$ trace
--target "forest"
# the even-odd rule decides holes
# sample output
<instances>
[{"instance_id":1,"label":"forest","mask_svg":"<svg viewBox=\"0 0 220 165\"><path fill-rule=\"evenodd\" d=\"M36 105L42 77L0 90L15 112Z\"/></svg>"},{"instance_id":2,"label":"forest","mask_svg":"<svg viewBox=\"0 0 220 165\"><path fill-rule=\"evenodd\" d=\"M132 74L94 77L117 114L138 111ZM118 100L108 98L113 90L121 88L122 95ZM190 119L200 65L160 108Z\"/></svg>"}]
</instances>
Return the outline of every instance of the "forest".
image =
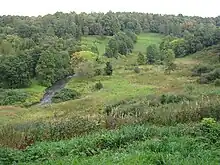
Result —
<instances>
[{"instance_id":1,"label":"forest","mask_svg":"<svg viewBox=\"0 0 220 165\"><path fill-rule=\"evenodd\" d=\"M74 12L66 13L59 12L42 16L35 17L6 15L0 16L0 164L136 164L205 164L218 164L220 160L220 122L220 17L206 17L175 15L168 15L132 12L114 12L110 11L106 13L87 13L83 12L78 14ZM42 104L45 98L47 102ZM52 96L49 100L47 96Z\"/></svg>"},{"instance_id":2,"label":"forest","mask_svg":"<svg viewBox=\"0 0 220 165\"><path fill-rule=\"evenodd\" d=\"M117 59L118 54L125 55L132 52L133 46L136 40L136 35L145 32L160 33L169 36L160 47L160 50L172 49L176 57L182 57L200 50L206 47L216 44L220 38L220 31L218 27L220 24L220 17L214 18L186 17L181 15L176 16L172 15L164 15L137 13L117 13L109 12L105 14L101 13L92 13L88 14L84 13L79 14L73 13L56 13L53 15L48 15L40 17L1 16L0 19L0 52L1 56L0 75L2 88L21 88L31 86L31 79L36 79L42 85L47 87L68 75L73 74L74 70L70 63L73 53L84 50L88 50L97 53L95 44L89 47L80 43L81 37L89 35L98 35L101 37L112 36L105 51L105 56L110 58L115 56Z\"/></svg>"}]
</instances>

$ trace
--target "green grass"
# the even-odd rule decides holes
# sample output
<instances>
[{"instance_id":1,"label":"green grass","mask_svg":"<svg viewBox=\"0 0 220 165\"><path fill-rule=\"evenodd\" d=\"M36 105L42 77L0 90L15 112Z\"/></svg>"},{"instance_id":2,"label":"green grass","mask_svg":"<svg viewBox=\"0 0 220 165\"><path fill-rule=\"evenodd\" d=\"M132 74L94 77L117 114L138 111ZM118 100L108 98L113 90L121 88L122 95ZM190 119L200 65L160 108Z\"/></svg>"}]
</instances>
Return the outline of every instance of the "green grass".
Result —
<instances>
[{"instance_id":1,"label":"green grass","mask_svg":"<svg viewBox=\"0 0 220 165\"><path fill-rule=\"evenodd\" d=\"M150 33L141 33L138 37L137 42L134 47L134 52L138 52L140 51L144 53L146 52L146 48L151 44L155 44L158 45L162 40L162 39L164 36L160 34ZM96 42L100 55L103 55L105 52L105 48L108 42L109 38L109 37L104 38L106 39L100 40L98 36L87 36L82 38L82 43L84 43L90 47L93 43L94 41L98 41Z\"/></svg>"},{"instance_id":2,"label":"green grass","mask_svg":"<svg viewBox=\"0 0 220 165\"><path fill-rule=\"evenodd\" d=\"M96 41L96 44L98 48L100 56L101 54L102 56L105 52L105 48L108 42L109 37L103 38L105 39L100 39L100 37L98 36L88 36L86 37L82 37L82 43L88 45L88 47L91 47L92 46L94 41Z\"/></svg>"},{"instance_id":3,"label":"green grass","mask_svg":"<svg viewBox=\"0 0 220 165\"><path fill-rule=\"evenodd\" d=\"M128 164L171 164L175 165L178 164L185 165L208 164L213 165L218 164L220 160L219 155L220 148L218 144L219 142L218 136L214 133L219 133L219 123L215 123L212 127L204 127L200 124L182 125L178 125L174 127L162 127L147 125L128 126L117 130L108 131L104 131L86 136L78 137L70 140L55 142L44 142L34 145L23 151L9 150L2 150L0 161L9 164L17 160L18 164L43 164L47 165L54 164L90 164L94 165L109 164L117 164L121 165ZM207 128L214 132L206 132Z\"/></svg>"},{"instance_id":4,"label":"green grass","mask_svg":"<svg viewBox=\"0 0 220 165\"><path fill-rule=\"evenodd\" d=\"M162 40L162 39L164 36L159 34L151 33L143 33L139 35L138 34L138 39L136 45L135 43L134 52L139 52L139 51L143 53L147 52L146 51L146 49L150 44L154 44L158 45Z\"/></svg>"},{"instance_id":5,"label":"green grass","mask_svg":"<svg viewBox=\"0 0 220 165\"><path fill-rule=\"evenodd\" d=\"M35 81L33 79L32 84L29 88L25 88L22 90L29 92L34 92L38 93L39 92L40 93L45 91L46 87L40 85Z\"/></svg>"}]
</instances>

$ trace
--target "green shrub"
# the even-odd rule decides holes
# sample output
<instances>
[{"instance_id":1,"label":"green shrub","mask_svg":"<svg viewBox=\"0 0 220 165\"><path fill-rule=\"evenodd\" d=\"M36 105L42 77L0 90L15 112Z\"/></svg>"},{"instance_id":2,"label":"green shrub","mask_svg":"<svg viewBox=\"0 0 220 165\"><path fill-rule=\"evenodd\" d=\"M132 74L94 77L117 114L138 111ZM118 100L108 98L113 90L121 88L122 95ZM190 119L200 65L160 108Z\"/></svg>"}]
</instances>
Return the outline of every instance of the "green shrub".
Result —
<instances>
[{"instance_id":1,"label":"green shrub","mask_svg":"<svg viewBox=\"0 0 220 165\"><path fill-rule=\"evenodd\" d=\"M160 96L160 103L162 104L177 103L178 103L182 101L190 101L193 99L189 97L184 95L180 95L168 94L164 94Z\"/></svg>"},{"instance_id":2,"label":"green shrub","mask_svg":"<svg viewBox=\"0 0 220 165\"><path fill-rule=\"evenodd\" d=\"M98 68L99 69L95 69L95 76L103 75L102 74L102 69Z\"/></svg>"},{"instance_id":3,"label":"green shrub","mask_svg":"<svg viewBox=\"0 0 220 165\"><path fill-rule=\"evenodd\" d=\"M134 72L138 74L139 72L140 74L141 70L139 67L135 67L134 70Z\"/></svg>"},{"instance_id":4,"label":"green shrub","mask_svg":"<svg viewBox=\"0 0 220 165\"><path fill-rule=\"evenodd\" d=\"M203 74L200 78L199 80L198 78L198 82L202 84L208 84L213 82L217 79L220 79L220 68L215 69L214 71L207 73Z\"/></svg>"},{"instance_id":5,"label":"green shrub","mask_svg":"<svg viewBox=\"0 0 220 165\"><path fill-rule=\"evenodd\" d=\"M100 129L99 119L95 120L97 119L90 120L87 118L85 118L77 116L72 116L74 117L60 119L47 122L43 121L32 121L20 124L9 125L1 126L0 129L0 147L7 147L19 149L24 149L29 146L37 142L42 141L57 141L65 139L70 139L74 137L89 133L90 133L99 129Z\"/></svg>"},{"instance_id":6,"label":"green shrub","mask_svg":"<svg viewBox=\"0 0 220 165\"><path fill-rule=\"evenodd\" d=\"M95 84L95 89L98 90L102 89L103 88L103 84L99 81L99 82Z\"/></svg>"},{"instance_id":7,"label":"green shrub","mask_svg":"<svg viewBox=\"0 0 220 165\"><path fill-rule=\"evenodd\" d=\"M192 70L192 76L200 76L204 73L206 73L210 72L214 70L214 67L210 65L207 65L202 64L195 66Z\"/></svg>"},{"instance_id":8,"label":"green shrub","mask_svg":"<svg viewBox=\"0 0 220 165\"><path fill-rule=\"evenodd\" d=\"M200 133L202 137L206 137L203 139L206 140L208 139L209 144L210 143L214 143L219 142L220 138L220 125L218 124L217 123L215 119L213 118L203 118L200 124L200 131L201 131Z\"/></svg>"},{"instance_id":9,"label":"green shrub","mask_svg":"<svg viewBox=\"0 0 220 165\"><path fill-rule=\"evenodd\" d=\"M44 161L53 158L71 155L78 156L91 156L99 153L103 150L108 150L121 148L135 141L140 141L154 136L160 132L154 130L154 128L149 128L145 126L135 125L137 126L131 126L125 127L121 129L112 131L101 131L98 133L86 136L87 137L80 137L73 139L64 141L54 142L44 142L38 143L29 147L25 150L21 151L2 149L0 155L0 160L2 160L3 164L13 164L13 162L18 162L20 163L37 161Z\"/></svg>"},{"instance_id":10,"label":"green shrub","mask_svg":"<svg viewBox=\"0 0 220 165\"><path fill-rule=\"evenodd\" d=\"M213 118L203 118L201 122L202 126L209 127L211 127L215 125L216 124L216 120Z\"/></svg>"},{"instance_id":11,"label":"green shrub","mask_svg":"<svg viewBox=\"0 0 220 165\"><path fill-rule=\"evenodd\" d=\"M200 118L214 118L216 120L220 120L220 110L219 112L220 107L219 103L216 105L211 105L200 108L199 111Z\"/></svg>"},{"instance_id":12,"label":"green shrub","mask_svg":"<svg viewBox=\"0 0 220 165\"><path fill-rule=\"evenodd\" d=\"M11 89L0 89L0 105L20 105L26 101L26 99L30 96L27 93L21 90Z\"/></svg>"},{"instance_id":13,"label":"green shrub","mask_svg":"<svg viewBox=\"0 0 220 165\"><path fill-rule=\"evenodd\" d=\"M216 79L214 83L216 87L217 86L220 86L220 79Z\"/></svg>"},{"instance_id":14,"label":"green shrub","mask_svg":"<svg viewBox=\"0 0 220 165\"><path fill-rule=\"evenodd\" d=\"M106 64L105 71L106 75L112 75L113 71L113 68L110 62L107 62Z\"/></svg>"},{"instance_id":15,"label":"green shrub","mask_svg":"<svg viewBox=\"0 0 220 165\"><path fill-rule=\"evenodd\" d=\"M57 103L66 101L71 100L78 99L80 97L80 93L77 92L77 91L70 89L65 88L63 89L59 90L61 91L56 92L52 99L52 102Z\"/></svg>"},{"instance_id":16,"label":"green shrub","mask_svg":"<svg viewBox=\"0 0 220 165\"><path fill-rule=\"evenodd\" d=\"M18 161L21 157L21 152L19 151L6 148L0 148L0 164L3 165L10 165L18 162Z\"/></svg>"}]
</instances>

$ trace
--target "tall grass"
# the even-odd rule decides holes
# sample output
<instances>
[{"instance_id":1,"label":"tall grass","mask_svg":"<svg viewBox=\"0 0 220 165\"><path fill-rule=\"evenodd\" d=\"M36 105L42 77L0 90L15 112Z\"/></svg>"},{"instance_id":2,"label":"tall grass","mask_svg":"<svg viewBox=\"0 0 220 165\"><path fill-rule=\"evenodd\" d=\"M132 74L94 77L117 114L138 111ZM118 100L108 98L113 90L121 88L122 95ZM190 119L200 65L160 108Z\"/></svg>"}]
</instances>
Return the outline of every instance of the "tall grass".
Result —
<instances>
[{"instance_id":1,"label":"tall grass","mask_svg":"<svg viewBox=\"0 0 220 165\"><path fill-rule=\"evenodd\" d=\"M20 163L20 164L29 163L47 164L66 163L69 161L77 161L82 162L86 160L97 160L93 163L103 164L101 161L110 161L111 158L116 159L117 155L120 156L120 162L127 165L127 161L123 162L123 158L129 158L133 161L135 159L142 164L149 163L157 164L156 162L172 163L172 161L177 162L180 160L185 163L185 159L191 163L193 159L200 163L200 156L203 154L209 152L213 154L203 155L205 156L202 160L206 162L217 162L219 154L220 153L216 152L220 150L218 143L219 143L220 131L219 132L220 125L216 123L210 126L205 122L206 124L190 125L179 125L175 127L158 127L147 125L134 125L111 131L103 131L87 136L80 137L65 141L53 142L44 142L38 143L30 147L23 151L5 149L1 149L0 156L0 161L5 164ZM211 141L213 135L217 138L215 142ZM139 157L135 154L140 154L144 157ZM146 163L142 162L145 157ZM209 132L205 131L209 128ZM96 159L100 157L100 160Z\"/></svg>"}]
</instances>

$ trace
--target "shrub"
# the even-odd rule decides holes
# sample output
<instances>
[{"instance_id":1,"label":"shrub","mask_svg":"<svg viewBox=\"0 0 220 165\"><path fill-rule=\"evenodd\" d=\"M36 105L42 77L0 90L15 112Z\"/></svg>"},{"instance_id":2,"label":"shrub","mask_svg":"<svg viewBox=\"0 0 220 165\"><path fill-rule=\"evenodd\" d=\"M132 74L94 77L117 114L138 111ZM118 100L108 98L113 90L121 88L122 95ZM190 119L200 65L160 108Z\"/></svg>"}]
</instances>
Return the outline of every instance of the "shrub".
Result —
<instances>
[{"instance_id":1,"label":"shrub","mask_svg":"<svg viewBox=\"0 0 220 165\"><path fill-rule=\"evenodd\" d=\"M35 161L43 161L58 157L67 156L71 155L72 156L90 156L98 154L104 150L109 150L114 149L121 148L135 141L140 141L157 135L160 133L152 127L149 128L145 126L139 125L135 125L137 126L132 126L124 127L120 129L112 131L102 131L98 133L90 135L86 137L80 137L69 140L64 141L52 142L42 142L31 146L26 149L27 150L21 151L5 149L0 149L0 163L5 164L11 164L16 163L25 164L25 162L33 163Z\"/></svg>"},{"instance_id":2,"label":"shrub","mask_svg":"<svg viewBox=\"0 0 220 165\"><path fill-rule=\"evenodd\" d=\"M201 77L196 81L200 84L208 84L209 82L209 81L205 76L203 76Z\"/></svg>"},{"instance_id":3,"label":"shrub","mask_svg":"<svg viewBox=\"0 0 220 165\"><path fill-rule=\"evenodd\" d=\"M211 127L216 124L216 122L214 118L203 118L201 122L202 126L209 127Z\"/></svg>"},{"instance_id":4,"label":"shrub","mask_svg":"<svg viewBox=\"0 0 220 165\"><path fill-rule=\"evenodd\" d=\"M168 94L164 94L160 96L160 103L162 104L177 103L178 103L182 101L190 101L193 99L189 97L184 95L180 95Z\"/></svg>"},{"instance_id":5,"label":"shrub","mask_svg":"<svg viewBox=\"0 0 220 165\"><path fill-rule=\"evenodd\" d=\"M134 72L138 74L138 73L142 72L141 71L139 67L135 67L134 70Z\"/></svg>"},{"instance_id":6,"label":"shrub","mask_svg":"<svg viewBox=\"0 0 220 165\"><path fill-rule=\"evenodd\" d=\"M214 118L203 118L200 124L201 136L206 138L203 139L207 140L208 138L208 142L215 143L219 141L220 140L219 136L220 138L220 125L218 124L217 123Z\"/></svg>"},{"instance_id":7,"label":"shrub","mask_svg":"<svg viewBox=\"0 0 220 165\"><path fill-rule=\"evenodd\" d=\"M90 78L94 76L95 76L96 72L95 74L95 68L93 62L89 61L85 62L83 62L78 65L76 69L75 67L75 73L79 76Z\"/></svg>"},{"instance_id":8,"label":"shrub","mask_svg":"<svg viewBox=\"0 0 220 165\"><path fill-rule=\"evenodd\" d=\"M139 65L143 65L146 64L146 60L144 54L140 52L138 54L137 62Z\"/></svg>"},{"instance_id":9,"label":"shrub","mask_svg":"<svg viewBox=\"0 0 220 165\"><path fill-rule=\"evenodd\" d=\"M220 86L220 79L216 79L218 80L215 80L214 84L216 85L214 86Z\"/></svg>"},{"instance_id":10,"label":"shrub","mask_svg":"<svg viewBox=\"0 0 220 165\"><path fill-rule=\"evenodd\" d=\"M112 75L113 70L112 66L110 62L107 62L106 64L105 71L106 75Z\"/></svg>"},{"instance_id":11,"label":"shrub","mask_svg":"<svg viewBox=\"0 0 220 165\"><path fill-rule=\"evenodd\" d=\"M17 105L15 104L19 105L25 102L26 100L29 96L27 93L21 90L9 89L1 89L0 92L0 105Z\"/></svg>"},{"instance_id":12,"label":"shrub","mask_svg":"<svg viewBox=\"0 0 220 165\"><path fill-rule=\"evenodd\" d=\"M52 102L57 103L66 101L75 99L79 98L80 95L77 91L70 89L65 88L61 90L57 92L56 92L52 99Z\"/></svg>"},{"instance_id":13,"label":"shrub","mask_svg":"<svg viewBox=\"0 0 220 165\"><path fill-rule=\"evenodd\" d=\"M89 133L90 133L99 129L100 129L99 118L91 120L91 119L83 117L77 116L72 116L72 117L55 120L47 122L43 121L31 121L20 124L14 124L2 126L0 128L0 147L7 147L19 149L24 149L33 144L40 141L58 141L64 139L70 139L74 137Z\"/></svg>"},{"instance_id":14,"label":"shrub","mask_svg":"<svg viewBox=\"0 0 220 165\"><path fill-rule=\"evenodd\" d=\"M207 73L203 74L200 78L199 80L198 78L198 82L202 84L206 84L211 83L215 80L218 79L220 79L220 68L215 69L214 71Z\"/></svg>"},{"instance_id":15,"label":"shrub","mask_svg":"<svg viewBox=\"0 0 220 165\"><path fill-rule=\"evenodd\" d=\"M99 82L95 84L95 89L98 90L102 89L103 88L103 84L99 81Z\"/></svg>"},{"instance_id":16,"label":"shrub","mask_svg":"<svg viewBox=\"0 0 220 165\"><path fill-rule=\"evenodd\" d=\"M204 73L207 73L213 71L214 67L210 65L208 65L201 64L196 66L192 69L192 76L200 76Z\"/></svg>"},{"instance_id":17,"label":"shrub","mask_svg":"<svg viewBox=\"0 0 220 165\"><path fill-rule=\"evenodd\" d=\"M103 75L102 74L102 69L98 68L96 69L95 70L95 76Z\"/></svg>"}]
</instances>

